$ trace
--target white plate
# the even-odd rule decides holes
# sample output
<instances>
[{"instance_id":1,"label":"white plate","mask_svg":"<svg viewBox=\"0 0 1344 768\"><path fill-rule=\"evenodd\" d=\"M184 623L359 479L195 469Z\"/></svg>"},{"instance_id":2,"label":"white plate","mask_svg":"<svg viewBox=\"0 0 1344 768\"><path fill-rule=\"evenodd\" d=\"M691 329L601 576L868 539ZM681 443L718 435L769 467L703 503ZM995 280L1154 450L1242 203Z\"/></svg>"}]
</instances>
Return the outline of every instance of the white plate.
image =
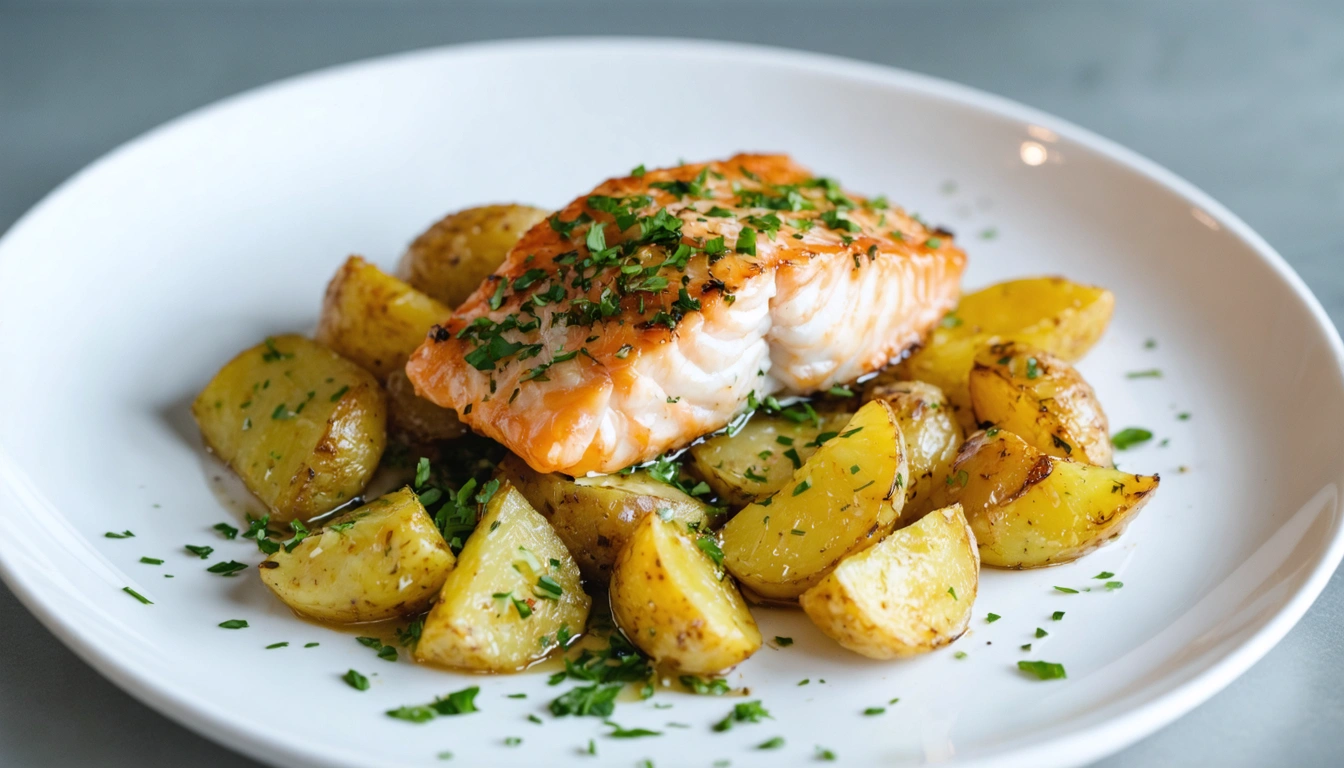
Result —
<instances>
[{"instance_id":1,"label":"white plate","mask_svg":"<svg viewBox=\"0 0 1344 768\"><path fill-rule=\"evenodd\" d=\"M763 766L811 760L820 744L849 764L1071 765L1094 759L1140 738L1206 699L1265 653L1306 610L1342 557L1339 483L1344 476L1344 387L1340 340L1314 298L1274 251L1228 211L1170 173L1076 127L1003 100L925 77L820 56L717 44L638 40L570 40L482 45L424 52L343 67L261 89L181 118L102 159L49 196L0 241L0 514L0 562L8 584L49 628L103 674L169 716L229 746L276 765L381 766L435 763L445 749L467 764L629 765L649 756L659 765ZM874 663L840 651L795 613L764 613L763 633L797 638L789 649L765 648L735 674L775 717L719 735L709 729L734 701L674 693L618 705L615 721L665 731L665 737L615 741L595 718L551 719L544 674L472 678L379 659L345 635L296 621L254 578L221 579L183 551L184 543L214 545L217 557L256 560L255 546L219 540L210 525L242 516L221 506L187 403L225 359L269 333L312 327L325 281L350 251L390 266L411 236L447 209L515 198L552 206L631 166L724 156L738 149L782 150L859 191L879 192L957 231L971 257L968 288L1011 276L1054 272L1113 288L1119 303L1113 326L1083 366L1118 428L1148 426L1159 439L1118 456L1125 469L1162 472L1162 490L1121 540L1076 564L1035 572L986 572L972 632L953 647L910 662ZM383 709L422 701L476 683L482 713L417 726L382 716ZM1065 663L1068 681L1033 682L1014 668L1024 657ZM339 680L349 667L375 675L372 690L357 693ZM1109 593L1092 576L1112 570L1125 587ZM751 749L776 734L788 740L780 752ZM1160 367L1162 379L1126 379L1125 372ZM121 591L128 584L155 602L143 606ZM233 617L251 622L244 631L216 627ZM900 697L880 718L860 712ZM599 759L579 752L595 737ZM1094 591L1063 595L1055 584ZM135 539L103 538L129 528Z\"/></svg>"}]
</instances>

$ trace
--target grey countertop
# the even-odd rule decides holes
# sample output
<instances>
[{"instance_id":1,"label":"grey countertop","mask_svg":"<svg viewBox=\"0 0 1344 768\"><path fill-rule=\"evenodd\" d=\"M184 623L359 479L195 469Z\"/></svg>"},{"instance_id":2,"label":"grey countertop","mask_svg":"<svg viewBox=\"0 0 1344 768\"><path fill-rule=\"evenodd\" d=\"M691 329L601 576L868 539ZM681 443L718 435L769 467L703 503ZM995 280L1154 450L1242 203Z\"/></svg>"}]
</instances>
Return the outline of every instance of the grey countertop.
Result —
<instances>
[{"instance_id":1,"label":"grey countertop","mask_svg":"<svg viewBox=\"0 0 1344 768\"><path fill-rule=\"evenodd\" d=\"M1245 219L1285 256L1320 298L1337 325L1344 316L1344 2L1148 0L1133 2L751 2L506 2L491 3L117 2L90 4L0 2L0 231L58 183L116 145L182 112L248 88L315 68L411 48L485 39L567 34L629 34L721 38L794 47L867 59L955 80L1042 108L1127 145L1197 184ZM1326 766L1344 764L1344 580L1336 575L1309 614L1261 663L1193 713L1100 765ZM0 764L19 766L249 766L255 764L178 726L116 688L74 657L0 586L0 646L5 649L0 685Z\"/></svg>"}]
</instances>

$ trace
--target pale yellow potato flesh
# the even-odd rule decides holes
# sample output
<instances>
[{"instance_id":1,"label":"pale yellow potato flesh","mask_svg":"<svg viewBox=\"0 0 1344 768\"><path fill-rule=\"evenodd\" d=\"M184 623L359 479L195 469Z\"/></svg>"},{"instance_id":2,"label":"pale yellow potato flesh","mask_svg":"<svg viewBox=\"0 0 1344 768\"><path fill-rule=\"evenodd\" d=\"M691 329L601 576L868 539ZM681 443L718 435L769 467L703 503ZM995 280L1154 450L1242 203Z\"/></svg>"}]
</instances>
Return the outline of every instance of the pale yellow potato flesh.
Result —
<instances>
[{"instance_id":1,"label":"pale yellow potato flesh","mask_svg":"<svg viewBox=\"0 0 1344 768\"><path fill-rule=\"evenodd\" d=\"M345 623L377 621L420 613L431 605L455 563L454 555L413 491L405 487L332 519L321 529L299 542L290 552L282 548L260 564L261 579L281 601L300 614L328 622Z\"/></svg>"},{"instance_id":2,"label":"pale yellow potato flesh","mask_svg":"<svg viewBox=\"0 0 1344 768\"><path fill-rule=\"evenodd\" d=\"M722 528L722 545L727 569L744 586L762 598L791 600L826 576L844 556L877 542L894 527L903 507L908 473L904 444L894 413L886 401L876 400L863 405L836 437L827 441L798 469L786 485L772 496L744 507Z\"/></svg>"},{"instance_id":3,"label":"pale yellow potato flesh","mask_svg":"<svg viewBox=\"0 0 1344 768\"><path fill-rule=\"evenodd\" d=\"M656 514L643 517L618 557L610 581L610 600L615 621L626 636L665 671L674 674L717 674L749 658L761 645L761 636L747 606L734 583L695 542L680 523L664 520Z\"/></svg>"},{"instance_id":4,"label":"pale yellow potato flesh","mask_svg":"<svg viewBox=\"0 0 1344 768\"><path fill-rule=\"evenodd\" d=\"M757 412L738 432L713 436L690 448L691 465L695 473L705 481L724 503L732 507L740 507L777 491L787 483L795 470L818 449L817 436L837 432L847 423L852 414L845 412L820 413L817 420L794 421L782 415Z\"/></svg>"},{"instance_id":5,"label":"pale yellow potato flesh","mask_svg":"<svg viewBox=\"0 0 1344 768\"><path fill-rule=\"evenodd\" d=\"M538 473L516 456L510 455L499 464L497 475L515 486L535 509L545 518L574 557L584 577L605 584L619 553L642 520L649 515L659 514L684 526L689 525L708 530L712 521L710 507L676 488L638 471L631 474L575 478L556 473Z\"/></svg>"},{"instance_id":6,"label":"pale yellow potato flesh","mask_svg":"<svg viewBox=\"0 0 1344 768\"><path fill-rule=\"evenodd\" d=\"M994 428L971 436L954 463L951 477L935 494L938 504L960 503L973 530L983 565L1007 568L1032 568L1072 561L1120 535L1155 492L1161 479L1156 475L1142 476L1054 457L1037 450L1020 437L1002 429Z\"/></svg>"},{"instance_id":7,"label":"pale yellow potato flesh","mask_svg":"<svg viewBox=\"0 0 1344 768\"><path fill-rule=\"evenodd\" d=\"M1035 277L1002 282L964 296L954 314L961 324L954 329L965 335L979 334L1014 338L1030 342L1069 362L1077 362L1096 344L1108 326L1114 310L1115 300L1113 293L1103 288L1076 283L1060 277Z\"/></svg>"},{"instance_id":8,"label":"pale yellow potato flesh","mask_svg":"<svg viewBox=\"0 0 1344 768\"><path fill-rule=\"evenodd\" d=\"M410 354L422 343L433 326L447 321L452 313L449 308L357 256L350 256L328 284L315 337L317 341L371 372L382 382L394 371L403 369Z\"/></svg>"},{"instance_id":9,"label":"pale yellow potato flesh","mask_svg":"<svg viewBox=\"0 0 1344 768\"><path fill-rule=\"evenodd\" d=\"M226 463L269 510L273 522L283 523L295 519L306 520L329 511L351 500L364 489L377 467L386 444L386 397L370 373L321 345L297 335L277 336L236 356L210 381L191 407L208 448Z\"/></svg>"},{"instance_id":10,"label":"pale yellow potato flesh","mask_svg":"<svg viewBox=\"0 0 1344 768\"><path fill-rule=\"evenodd\" d=\"M1071 365L1043 350L1018 343L1009 342L987 346L977 356L969 377L969 391L976 420L982 425L992 424L1020 436L1036 449L1050 455L1105 467L1112 466L1112 448L1107 418L1092 388Z\"/></svg>"},{"instance_id":11,"label":"pale yellow potato flesh","mask_svg":"<svg viewBox=\"0 0 1344 768\"><path fill-rule=\"evenodd\" d=\"M411 244L399 263L396 275L415 288L451 308L456 308L502 263L507 253L529 229L545 220L548 211L518 203L472 207L447 215L423 233Z\"/></svg>"},{"instance_id":12,"label":"pale yellow potato flesh","mask_svg":"<svg viewBox=\"0 0 1344 768\"><path fill-rule=\"evenodd\" d=\"M426 618L414 655L420 661L458 669L487 672L519 671L559 647L562 634L577 636L584 631L591 601L582 588L578 566L547 523L514 487L503 484L487 503L485 513L464 546L435 603ZM543 576L554 581L558 595L541 587ZM514 599L526 604L521 609Z\"/></svg>"},{"instance_id":13,"label":"pale yellow potato flesh","mask_svg":"<svg viewBox=\"0 0 1344 768\"><path fill-rule=\"evenodd\" d=\"M868 389L869 398L885 400L894 410L904 441L910 478L906 485L906 504L901 514L901 524L907 525L932 510L932 492L936 485L944 482L965 436L960 424L954 416L944 393L934 385L918 381L894 381Z\"/></svg>"},{"instance_id":14,"label":"pale yellow potato flesh","mask_svg":"<svg viewBox=\"0 0 1344 768\"><path fill-rule=\"evenodd\" d=\"M800 606L819 629L847 649L874 659L890 659L925 653L953 642L967 630L978 589L979 561L975 540L959 504L930 512L914 524L897 530L875 545L844 559L828 576L800 596Z\"/></svg>"}]
</instances>

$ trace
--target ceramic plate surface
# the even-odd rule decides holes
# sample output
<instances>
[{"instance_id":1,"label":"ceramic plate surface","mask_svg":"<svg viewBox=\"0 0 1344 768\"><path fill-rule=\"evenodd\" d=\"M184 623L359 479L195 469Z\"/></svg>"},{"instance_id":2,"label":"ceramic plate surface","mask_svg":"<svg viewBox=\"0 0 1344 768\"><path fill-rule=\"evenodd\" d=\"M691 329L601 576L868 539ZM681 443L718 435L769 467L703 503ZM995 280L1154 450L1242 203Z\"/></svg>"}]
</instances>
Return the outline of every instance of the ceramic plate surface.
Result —
<instances>
[{"instance_id":1,"label":"ceramic plate surface","mask_svg":"<svg viewBox=\"0 0 1344 768\"><path fill-rule=\"evenodd\" d=\"M814 760L819 745L854 766L954 762L960 765L1036 766L1086 763L1145 735L1206 699L1265 653L1307 609L1341 558L1340 480L1344 477L1344 386L1340 340L1314 298L1272 249L1224 208L1164 170L1076 127L997 98L924 77L821 56L717 44L630 40L565 40L468 46L386 58L285 81L188 115L110 154L51 194L0 241L0 491L0 565L11 588L61 639L112 680L169 716L240 751L280 766L434 765L445 750L467 765L697 765L770 766ZM787 151L809 167L952 228L970 255L967 289L1008 277L1053 273L1112 288L1118 307L1111 330L1081 366L1108 410L1113 428L1148 427L1157 437L1117 456L1123 469L1162 473L1162 489L1121 540L1074 564L1032 572L985 571L971 632L953 647L907 662L875 663L840 650L795 612L762 612L762 633L796 638L791 648L766 647L732 675L774 718L719 734L710 729L737 700L669 692L618 705L614 721L664 732L663 737L615 740L597 718L551 718L545 673L476 678L380 660L349 636L297 620L252 577L216 577L182 545L213 545L216 559L258 560L251 542L221 540L211 525L241 520L243 510L223 504L187 405L223 362L268 334L313 328L325 282L349 252L389 267L416 233L449 209L511 199L554 207L629 167L722 157L739 150ZM385 709L424 702L475 683L481 713L415 725L383 716ZM1038 683L1016 670L1022 658L1064 663L1068 680ZM350 667L372 676L372 689L358 693L340 680ZM1112 571L1123 589L1103 590L1097 572ZM775 735L787 741L777 752L753 749ZM1157 368L1161 378L1127 378L1127 372ZM128 585L154 602L144 606L121 591ZM246 618L249 629L227 631L218 623ZM899 697L883 716L861 713Z\"/></svg>"}]
</instances>

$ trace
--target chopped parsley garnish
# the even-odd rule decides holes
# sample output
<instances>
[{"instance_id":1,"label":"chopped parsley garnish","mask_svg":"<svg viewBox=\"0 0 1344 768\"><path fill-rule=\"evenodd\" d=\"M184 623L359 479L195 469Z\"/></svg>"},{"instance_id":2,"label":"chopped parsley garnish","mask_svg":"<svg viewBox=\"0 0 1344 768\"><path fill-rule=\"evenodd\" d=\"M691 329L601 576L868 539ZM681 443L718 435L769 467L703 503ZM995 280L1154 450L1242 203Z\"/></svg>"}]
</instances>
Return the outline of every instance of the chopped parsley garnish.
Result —
<instances>
[{"instance_id":1,"label":"chopped parsley garnish","mask_svg":"<svg viewBox=\"0 0 1344 768\"><path fill-rule=\"evenodd\" d=\"M130 587L127 586L122 588L122 591L128 594L141 603L147 605L152 605L153 603L142 595Z\"/></svg>"},{"instance_id":2,"label":"chopped parsley garnish","mask_svg":"<svg viewBox=\"0 0 1344 768\"><path fill-rule=\"evenodd\" d=\"M1111 579L1116 575L1112 572L1108 571L1103 571L1093 577L1093 579L1100 580Z\"/></svg>"},{"instance_id":3,"label":"chopped parsley garnish","mask_svg":"<svg viewBox=\"0 0 1344 768\"><path fill-rule=\"evenodd\" d=\"M965 659L968 654L963 651L958 651L953 654L955 659L960 660Z\"/></svg>"},{"instance_id":4,"label":"chopped parsley garnish","mask_svg":"<svg viewBox=\"0 0 1344 768\"><path fill-rule=\"evenodd\" d=\"M1052 620L1059 621L1063 619L1065 615L1065 611L1055 611L1052 615Z\"/></svg>"},{"instance_id":5,"label":"chopped parsley garnish","mask_svg":"<svg viewBox=\"0 0 1344 768\"><path fill-rule=\"evenodd\" d=\"M112 532L108 532L104 534L105 538L114 539L118 539L131 538L135 536L131 531L127 530L120 533Z\"/></svg>"},{"instance_id":6,"label":"chopped parsley garnish","mask_svg":"<svg viewBox=\"0 0 1344 768\"><path fill-rule=\"evenodd\" d=\"M226 539L232 540L236 538L239 532L237 528L226 523L220 523L213 526L213 529L217 531Z\"/></svg>"},{"instance_id":7,"label":"chopped parsley garnish","mask_svg":"<svg viewBox=\"0 0 1344 768\"><path fill-rule=\"evenodd\" d=\"M946 479L946 483L948 486L957 485L965 489L969 481L969 476L966 470L958 470L955 474L951 475Z\"/></svg>"},{"instance_id":8,"label":"chopped parsley garnish","mask_svg":"<svg viewBox=\"0 0 1344 768\"><path fill-rule=\"evenodd\" d=\"M784 738L776 736L756 746L756 749L761 750L767 750L776 749L784 746L785 742Z\"/></svg>"},{"instance_id":9,"label":"chopped parsley garnish","mask_svg":"<svg viewBox=\"0 0 1344 768\"><path fill-rule=\"evenodd\" d=\"M695 542L697 547L707 556L713 561L716 566L722 566L724 561L724 554L717 540L711 535L705 534L696 538Z\"/></svg>"},{"instance_id":10,"label":"chopped parsley garnish","mask_svg":"<svg viewBox=\"0 0 1344 768\"><path fill-rule=\"evenodd\" d=\"M787 647L793 645L794 639L790 637L775 636L774 641L781 647Z\"/></svg>"},{"instance_id":11,"label":"chopped parsley garnish","mask_svg":"<svg viewBox=\"0 0 1344 768\"><path fill-rule=\"evenodd\" d=\"M1053 588L1057 591L1068 594L1078 594L1078 590L1066 587L1056 586Z\"/></svg>"},{"instance_id":12,"label":"chopped parsley garnish","mask_svg":"<svg viewBox=\"0 0 1344 768\"><path fill-rule=\"evenodd\" d=\"M992 623L1000 619L1002 617L999 615L991 612L986 615L986 623Z\"/></svg>"},{"instance_id":13,"label":"chopped parsley garnish","mask_svg":"<svg viewBox=\"0 0 1344 768\"><path fill-rule=\"evenodd\" d=\"M722 695L727 693L731 690L728 681L722 678L714 678L706 679L692 675L684 675L679 677L679 682L688 689L699 695Z\"/></svg>"},{"instance_id":14,"label":"chopped parsley garnish","mask_svg":"<svg viewBox=\"0 0 1344 768\"><path fill-rule=\"evenodd\" d=\"M140 563L152 565L161 565L164 561L160 559L148 557L141 557L139 561Z\"/></svg>"},{"instance_id":15,"label":"chopped parsley garnish","mask_svg":"<svg viewBox=\"0 0 1344 768\"><path fill-rule=\"evenodd\" d=\"M1017 667L1024 672L1034 675L1040 680L1065 679L1067 674L1062 664L1041 661L1018 661Z\"/></svg>"},{"instance_id":16,"label":"chopped parsley garnish","mask_svg":"<svg viewBox=\"0 0 1344 768\"><path fill-rule=\"evenodd\" d=\"M290 643L286 641L282 641L265 646L267 650L287 647Z\"/></svg>"},{"instance_id":17,"label":"chopped parsley garnish","mask_svg":"<svg viewBox=\"0 0 1344 768\"><path fill-rule=\"evenodd\" d=\"M887 711L885 707L869 707L863 710L863 714L866 716L874 716L883 714Z\"/></svg>"},{"instance_id":18,"label":"chopped parsley garnish","mask_svg":"<svg viewBox=\"0 0 1344 768\"><path fill-rule=\"evenodd\" d=\"M739 234L735 247L737 252L753 256L757 255L757 247L756 230L750 227L744 227Z\"/></svg>"},{"instance_id":19,"label":"chopped parsley garnish","mask_svg":"<svg viewBox=\"0 0 1344 768\"><path fill-rule=\"evenodd\" d=\"M1034 380L1040 376L1040 370L1038 360L1034 357L1028 357L1026 360L1026 377L1030 380Z\"/></svg>"},{"instance_id":20,"label":"chopped parsley garnish","mask_svg":"<svg viewBox=\"0 0 1344 768\"><path fill-rule=\"evenodd\" d=\"M838 385L827 389L828 393L834 396L847 398L855 396L853 390L847 387Z\"/></svg>"},{"instance_id":21,"label":"chopped parsley garnish","mask_svg":"<svg viewBox=\"0 0 1344 768\"><path fill-rule=\"evenodd\" d=\"M227 576L232 576L238 572L244 570L248 567L246 564L233 561L226 561L213 564L207 570L208 572Z\"/></svg>"},{"instance_id":22,"label":"chopped parsley garnish","mask_svg":"<svg viewBox=\"0 0 1344 768\"><path fill-rule=\"evenodd\" d=\"M735 724L746 723L758 723L767 718L773 719L769 712L761 706L761 702L758 700L736 704L731 712L712 727L715 732L722 732L731 729Z\"/></svg>"},{"instance_id":23,"label":"chopped parsley garnish","mask_svg":"<svg viewBox=\"0 0 1344 768\"><path fill-rule=\"evenodd\" d=\"M351 687L360 691L366 691L369 687L369 681L365 676L353 669L349 669L342 679Z\"/></svg>"},{"instance_id":24,"label":"chopped parsley garnish","mask_svg":"<svg viewBox=\"0 0 1344 768\"><path fill-rule=\"evenodd\" d=\"M1123 582L1117 581L1107 581L1104 585L1105 588L1112 591L1124 587Z\"/></svg>"},{"instance_id":25,"label":"chopped parsley garnish","mask_svg":"<svg viewBox=\"0 0 1344 768\"><path fill-rule=\"evenodd\" d=\"M245 620L234 619L222 622L217 625L221 628L233 630L238 629L248 628L250 624Z\"/></svg>"},{"instance_id":26,"label":"chopped parsley garnish","mask_svg":"<svg viewBox=\"0 0 1344 768\"><path fill-rule=\"evenodd\" d=\"M357 642L376 651L377 656L381 659L394 662L398 660L398 653L395 646L384 644L381 639L374 637L363 636L355 638Z\"/></svg>"},{"instance_id":27,"label":"chopped parsley garnish","mask_svg":"<svg viewBox=\"0 0 1344 768\"><path fill-rule=\"evenodd\" d=\"M407 706L385 712L388 716L416 723L423 723L433 719L437 716L451 716L470 713L479 711L474 702L476 696L479 692L479 686L473 686L450 694L445 698L439 699L427 705Z\"/></svg>"},{"instance_id":28,"label":"chopped parsley garnish","mask_svg":"<svg viewBox=\"0 0 1344 768\"><path fill-rule=\"evenodd\" d=\"M801 482L796 485L792 492L792 496L797 496L809 490L812 486L810 478L806 478Z\"/></svg>"},{"instance_id":29,"label":"chopped parsley garnish","mask_svg":"<svg viewBox=\"0 0 1344 768\"><path fill-rule=\"evenodd\" d=\"M201 559L208 559L213 552L214 551L212 547L207 546L185 545L184 548L189 552L197 556Z\"/></svg>"},{"instance_id":30,"label":"chopped parsley garnish","mask_svg":"<svg viewBox=\"0 0 1344 768\"><path fill-rule=\"evenodd\" d=\"M1148 441L1153 437L1153 433L1148 430L1140 428L1131 427L1123 430L1115 434L1112 438L1112 442L1116 450L1125 450Z\"/></svg>"},{"instance_id":31,"label":"chopped parsley garnish","mask_svg":"<svg viewBox=\"0 0 1344 768\"><path fill-rule=\"evenodd\" d=\"M1129 379L1154 378L1162 378L1162 373L1160 369L1147 369L1149 370L1144 370L1129 372L1125 375Z\"/></svg>"},{"instance_id":32,"label":"chopped parsley garnish","mask_svg":"<svg viewBox=\"0 0 1344 768\"><path fill-rule=\"evenodd\" d=\"M1044 628L1037 627L1035 631L1035 637L1038 639L1048 636L1048 632L1043 629Z\"/></svg>"},{"instance_id":33,"label":"chopped parsley garnish","mask_svg":"<svg viewBox=\"0 0 1344 768\"><path fill-rule=\"evenodd\" d=\"M603 684L595 683L591 685L575 687L551 702L549 708L552 714L558 717L568 715L583 716L608 717L613 713L616 699L623 686L619 684Z\"/></svg>"},{"instance_id":34,"label":"chopped parsley garnish","mask_svg":"<svg viewBox=\"0 0 1344 768\"><path fill-rule=\"evenodd\" d=\"M614 729L606 735L612 738L630 738L653 737L664 735L661 732L640 728L634 728L628 729L608 720L603 723Z\"/></svg>"},{"instance_id":35,"label":"chopped parsley garnish","mask_svg":"<svg viewBox=\"0 0 1344 768\"><path fill-rule=\"evenodd\" d=\"M343 385L330 396L330 402L334 403L340 401L343 396L349 391L349 385Z\"/></svg>"},{"instance_id":36,"label":"chopped parsley garnish","mask_svg":"<svg viewBox=\"0 0 1344 768\"><path fill-rule=\"evenodd\" d=\"M1183 421L1187 421L1191 418L1191 414L1188 412L1182 412L1177 414L1177 419Z\"/></svg>"},{"instance_id":37,"label":"chopped parsley garnish","mask_svg":"<svg viewBox=\"0 0 1344 768\"><path fill-rule=\"evenodd\" d=\"M505 738L503 742L505 746L509 746L511 747L520 745L523 741L521 737L511 736Z\"/></svg>"},{"instance_id":38,"label":"chopped parsley garnish","mask_svg":"<svg viewBox=\"0 0 1344 768\"><path fill-rule=\"evenodd\" d=\"M831 750L818 745L816 748L816 755L817 759L825 761L835 761L837 758L835 753Z\"/></svg>"},{"instance_id":39,"label":"chopped parsley garnish","mask_svg":"<svg viewBox=\"0 0 1344 768\"><path fill-rule=\"evenodd\" d=\"M533 591L536 596L543 599L554 600L559 600L563 593L563 588L554 578L549 575L541 575L538 579L534 587Z\"/></svg>"}]
</instances>

